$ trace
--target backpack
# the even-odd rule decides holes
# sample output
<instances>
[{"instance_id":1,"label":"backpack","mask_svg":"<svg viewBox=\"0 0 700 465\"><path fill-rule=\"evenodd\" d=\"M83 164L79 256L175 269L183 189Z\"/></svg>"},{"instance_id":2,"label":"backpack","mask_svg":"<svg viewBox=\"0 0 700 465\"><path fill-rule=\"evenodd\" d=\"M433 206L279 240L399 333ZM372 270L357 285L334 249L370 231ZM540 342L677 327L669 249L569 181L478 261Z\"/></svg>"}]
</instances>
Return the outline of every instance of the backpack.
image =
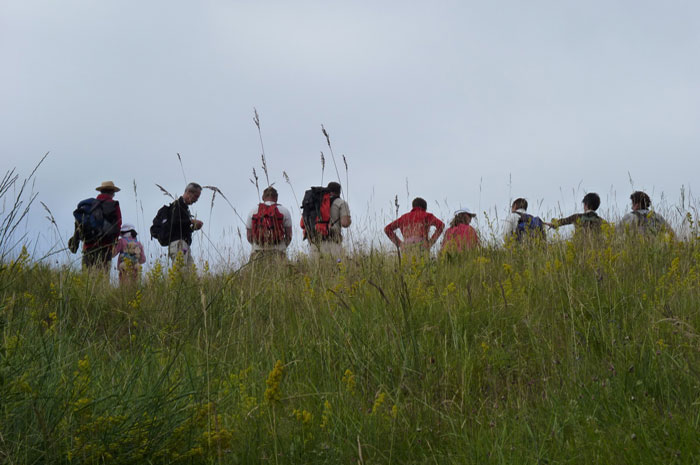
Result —
<instances>
[{"instance_id":1,"label":"backpack","mask_svg":"<svg viewBox=\"0 0 700 465\"><path fill-rule=\"evenodd\" d=\"M269 205L261 202L258 207L258 211L252 217L252 226L253 242L259 246L276 245L282 243L285 237L284 224L284 216L277 207L277 204Z\"/></svg>"},{"instance_id":2,"label":"backpack","mask_svg":"<svg viewBox=\"0 0 700 465\"><path fill-rule=\"evenodd\" d=\"M595 212L590 211L581 215L578 220L583 230L588 231L600 231L603 221Z\"/></svg>"},{"instance_id":3,"label":"backpack","mask_svg":"<svg viewBox=\"0 0 700 465\"><path fill-rule=\"evenodd\" d=\"M73 213L74 218L78 225L79 234L82 241L86 243L94 243L102 241L109 241L114 240L119 236L118 217L117 213L118 201L110 201L98 200L94 198L91 198L80 201Z\"/></svg>"},{"instance_id":4,"label":"backpack","mask_svg":"<svg viewBox=\"0 0 700 465\"><path fill-rule=\"evenodd\" d=\"M637 225L640 232L646 233L657 234L661 232L664 226L663 222L657 217L653 211L650 211L646 214L636 210L632 211L637 219Z\"/></svg>"},{"instance_id":5,"label":"backpack","mask_svg":"<svg viewBox=\"0 0 700 465\"><path fill-rule=\"evenodd\" d=\"M313 187L306 191L301 205L302 211L301 226L304 231L304 239L308 239L309 241L326 240L330 238L331 227L330 220L330 212L332 203L339 197L333 194L327 189L323 187Z\"/></svg>"},{"instance_id":6,"label":"backpack","mask_svg":"<svg viewBox=\"0 0 700 465\"><path fill-rule=\"evenodd\" d=\"M127 260L134 265L138 265L140 261L141 255L141 250L137 240L133 238L124 238L126 243L123 251L119 254L122 261Z\"/></svg>"},{"instance_id":7,"label":"backpack","mask_svg":"<svg viewBox=\"0 0 700 465\"><path fill-rule=\"evenodd\" d=\"M517 241L522 241L524 237L537 237L541 239L546 239L546 234L544 228L544 224L541 218L524 213L515 212L520 218L515 233Z\"/></svg>"},{"instance_id":8,"label":"backpack","mask_svg":"<svg viewBox=\"0 0 700 465\"><path fill-rule=\"evenodd\" d=\"M160 208L153 220L152 226L150 228L150 232L151 238L155 238L161 246L168 246L170 242L172 223L172 211L174 203L171 203Z\"/></svg>"}]
</instances>

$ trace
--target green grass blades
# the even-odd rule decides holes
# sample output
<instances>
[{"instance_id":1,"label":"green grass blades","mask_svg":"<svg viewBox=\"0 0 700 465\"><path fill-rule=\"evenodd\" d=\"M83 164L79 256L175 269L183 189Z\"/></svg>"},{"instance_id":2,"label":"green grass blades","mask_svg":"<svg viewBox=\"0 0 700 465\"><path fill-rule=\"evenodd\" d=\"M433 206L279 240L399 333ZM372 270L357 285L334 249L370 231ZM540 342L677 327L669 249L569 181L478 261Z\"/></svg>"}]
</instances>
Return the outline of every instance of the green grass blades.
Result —
<instances>
[{"instance_id":1,"label":"green grass blades","mask_svg":"<svg viewBox=\"0 0 700 465\"><path fill-rule=\"evenodd\" d=\"M354 256L339 263L303 261L247 267L238 272L214 273L155 267L139 283L118 287L103 276L35 264L26 254L0 267L0 463L276 463L397 463L694 463L700 454L700 313L700 244L635 240L607 233L596 243L582 239L552 244L479 249L457 256L401 258L375 253Z\"/></svg>"}]
</instances>

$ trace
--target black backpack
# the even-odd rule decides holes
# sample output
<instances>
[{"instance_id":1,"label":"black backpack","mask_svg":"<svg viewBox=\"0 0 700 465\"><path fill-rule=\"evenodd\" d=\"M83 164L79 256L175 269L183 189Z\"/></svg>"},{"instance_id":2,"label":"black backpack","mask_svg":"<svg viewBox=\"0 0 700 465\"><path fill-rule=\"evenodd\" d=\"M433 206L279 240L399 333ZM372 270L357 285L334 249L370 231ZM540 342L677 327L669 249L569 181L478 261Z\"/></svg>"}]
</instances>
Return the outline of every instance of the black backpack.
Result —
<instances>
[{"instance_id":1,"label":"black backpack","mask_svg":"<svg viewBox=\"0 0 700 465\"><path fill-rule=\"evenodd\" d=\"M98 200L94 198L90 198L84 200L79 203L73 214L78 226L79 235L81 240L86 243L93 243L114 240L119 236L118 217L117 213L118 201L112 201Z\"/></svg>"},{"instance_id":2,"label":"black backpack","mask_svg":"<svg viewBox=\"0 0 700 465\"><path fill-rule=\"evenodd\" d=\"M330 213L331 205L338 197L332 193L325 187L312 187L306 191L301 205L302 211L301 226L304 231L304 238L313 241L329 239L331 234Z\"/></svg>"},{"instance_id":3,"label":"black backpack","mask_svg":"<svg viewBox=\"0 0 700 465\"><path fill-rule=\"evenodd\" d=\"M170 243L172 224L173 207L174 203L165 205L159 209L153 220L152 226L150 228L150 232L151 238L155 238L161 246L168 246Z\"/></svg>"}]
</instances>

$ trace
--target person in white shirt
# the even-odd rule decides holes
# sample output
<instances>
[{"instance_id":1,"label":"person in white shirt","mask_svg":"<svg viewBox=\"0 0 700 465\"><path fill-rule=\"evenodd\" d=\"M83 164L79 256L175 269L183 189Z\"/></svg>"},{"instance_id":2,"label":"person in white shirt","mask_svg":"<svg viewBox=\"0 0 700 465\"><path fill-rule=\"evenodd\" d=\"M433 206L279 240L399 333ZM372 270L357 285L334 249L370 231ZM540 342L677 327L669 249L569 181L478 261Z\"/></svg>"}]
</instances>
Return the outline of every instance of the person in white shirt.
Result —
<instances>
[{"instance_id":1,"label":"person in white shirt","mask_svg":"<svg viewBox=\"0 0 700 465\"><path fill-rule=\"evenodd\" d=\"M292 226L291 215L288 209L277 203L278 194L275 188L270 186L263 191L262 202L248 214L246 223L247 239L252 246L251 261L257 260L266 257L275 257L286 260L286 250L292 239Z\"/></svg>"},{"instance_id":2,"label":"person in white shirt","mask_svg":"<svg viewBox=\"0 0 700 465\"><path fill-rule=\"evenodd\" d=\"M521 215L526 214L528 206L527 200L523 198L519 198L514 200L511 206L511 213L506 217L505 222L504 241L513 240L517 234L518 223L522 221Z\"/></svg>"},{"instance_id":3,"label":"person in white shirt","mask_svg":"<svg viewBox=\"0 0 700 465\"><path fill-rule=\"evenodd\" d=\"M504 238L506 242L514 240L520 242L524 240L535 240L542 241L546 240L546 234L544 228L544 223L541 218L527 214L528 201L523 198L518 198L511 204L511 212L506 219Z\"/></svg>"},{"instance_id":4,"label":"person in white shirt","mask_svg":"<svg viewBox=\"0 0 700 465\"><path fill-rule=\"evenodd\" d=\"M623 228L643 233L657 234L663 232L669 233L672 237L674 233L673 229L661 214L651 210L651 201L649 197L645 192L640 191L636 191L631 194L630 198L632 205L632 211L624 215L620 222Z\"/></svg>"}]
</instances>

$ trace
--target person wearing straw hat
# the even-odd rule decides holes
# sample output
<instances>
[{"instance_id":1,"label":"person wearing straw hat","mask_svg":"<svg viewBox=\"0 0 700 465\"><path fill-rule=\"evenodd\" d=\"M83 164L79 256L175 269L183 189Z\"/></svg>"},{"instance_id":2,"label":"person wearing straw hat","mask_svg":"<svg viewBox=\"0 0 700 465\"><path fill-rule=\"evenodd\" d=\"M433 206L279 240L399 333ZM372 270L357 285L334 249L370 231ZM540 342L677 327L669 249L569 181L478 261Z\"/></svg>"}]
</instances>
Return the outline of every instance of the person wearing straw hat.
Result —
<instances>
[{"instance_id":1,"label":"person wearing straw hat","mask_svg":"<svg viewBox=\"0 0 700 465\"><path fill-rule=\"evenodd\" d=\"M132 224L126 223L122 225L120 232L121 235L114 249L113 255L118 257L118 266L120 283L131 282L137 282L140 275L141 265L147 261L142 243L137 240L137 232Z\"/></svg>"},{"instance_id":2,"label":"person wearing straw hat","mask_svg":"<svg viewBox=\"0 0 700 465\"><path fill-rule=\"evenodd\" d=\"M454 213L454 216L445 234L441 248L441 252L454 252L458 253L475 247L479 245L479 238L477 232L470 224L472 220L477 215L468 208L461 208Z\"/></svg>"},{"instance_id":3,"label":"person wearing straw hat","mask_svg":"<svg viewBox=\"0 0 700 465\"><path fill-rule=\"evenodd\" d=\"M83 243L82 265L86 268L97 268L107 272L111 263L113 250L118 238L122 223L121 213L118 201L114 200L115 193L121 190L111 181L105 181L95 188L100 193L94 198L85 199L78 204L78 208L73 213L75 220L75 228L73 237L68 242L69 249L76 254L80 241Z\"/></svg>"}]
</instances>

